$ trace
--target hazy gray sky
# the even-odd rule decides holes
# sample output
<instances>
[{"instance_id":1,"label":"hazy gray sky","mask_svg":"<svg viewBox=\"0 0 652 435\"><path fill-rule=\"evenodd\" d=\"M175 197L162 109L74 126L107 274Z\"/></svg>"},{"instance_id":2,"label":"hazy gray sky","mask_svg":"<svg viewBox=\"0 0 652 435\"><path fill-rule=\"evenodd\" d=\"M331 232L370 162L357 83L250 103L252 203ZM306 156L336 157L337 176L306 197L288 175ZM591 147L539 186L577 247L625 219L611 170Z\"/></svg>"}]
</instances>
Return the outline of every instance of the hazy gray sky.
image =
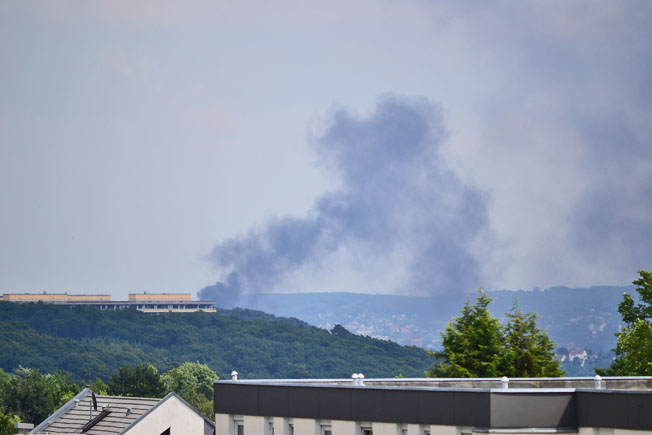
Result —
<instances>
[{"instance_id":1,"label":"hazy gray sky","mask_svg":"<svg viewBox=\"0 0 652 435\"><path fill-rule=\"evenodd\" d=\"M197 291L204 287L241 291L352 291L423 294L473 290L478 284L490 289L628 284L640 268L652 269L652 21L650 1L418 1L240 2L62 1L2 1L0 9L0 292L45 291L112 293L116 299L140 291Z\"/></svg>"}]
</instances>

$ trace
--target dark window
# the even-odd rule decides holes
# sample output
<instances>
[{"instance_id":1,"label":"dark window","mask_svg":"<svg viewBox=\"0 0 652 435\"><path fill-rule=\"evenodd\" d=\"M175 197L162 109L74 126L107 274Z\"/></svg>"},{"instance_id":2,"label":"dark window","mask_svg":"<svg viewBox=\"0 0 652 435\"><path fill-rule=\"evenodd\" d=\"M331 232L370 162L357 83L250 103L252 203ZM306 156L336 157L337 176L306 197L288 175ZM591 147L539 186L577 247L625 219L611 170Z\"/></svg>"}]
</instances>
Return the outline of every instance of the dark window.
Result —
<instances>
[{"instance_id":1,"label":"dark window","mask_svg":"<svg viewBox=\"0 0 652 435\"><path fill-rule=\"evenodd\" d=\"M232 435L244 435L244 423L242 420L238 419L236 420L234 420L234 434Z\"/></svg>"},{"instance_id":2,"label":"dark window","mask_svg":"<svg viewBox=\"0 0 652 435\"><path fill-rule=\"evenodd\" d=\"M362 428L362 435L373 435L372 429L368 428Z\"/></svg>"}]
</instances>

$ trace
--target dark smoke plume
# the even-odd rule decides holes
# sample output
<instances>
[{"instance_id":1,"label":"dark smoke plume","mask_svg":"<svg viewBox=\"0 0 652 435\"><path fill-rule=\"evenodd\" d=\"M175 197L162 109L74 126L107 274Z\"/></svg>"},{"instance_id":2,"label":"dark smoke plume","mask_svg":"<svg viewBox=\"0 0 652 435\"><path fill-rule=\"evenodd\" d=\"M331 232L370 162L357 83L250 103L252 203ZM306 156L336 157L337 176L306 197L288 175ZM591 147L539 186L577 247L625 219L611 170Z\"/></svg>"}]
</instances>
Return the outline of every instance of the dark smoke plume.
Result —
<instances>
[{"instance_id":1,"label":"dark smoke plume","mask_svg":"<svg viewBox=\"0 0 652 435\"><path fill-rule=\"evenodd\" d=\"M393 292L430 294L473 290L479 283L479 268L470 244L487 229L487 204L481 192L465 185L454 175L440 155L439 149L445 135L440 109L424 99L409 99L390 96L382 99L371 116L360 119L343 110L334 113L328 129L316 144L318 155L326 166L336 171L342 180L342 188L318 198L308 218L288 217L271 221L261 230L252 230L249 234L224 241L214 248L211 257L217 268L228 275L226 280L201 289L198 296L204 300L216 300L220 306L232 306L241 293L271 291L290 273L304 266L313 265L342 248L360 253L360 258L373 255L373 262L384 261L387 268L401 268L408 279L400 285L379 290Z\"/></svg>"}]
</instances>

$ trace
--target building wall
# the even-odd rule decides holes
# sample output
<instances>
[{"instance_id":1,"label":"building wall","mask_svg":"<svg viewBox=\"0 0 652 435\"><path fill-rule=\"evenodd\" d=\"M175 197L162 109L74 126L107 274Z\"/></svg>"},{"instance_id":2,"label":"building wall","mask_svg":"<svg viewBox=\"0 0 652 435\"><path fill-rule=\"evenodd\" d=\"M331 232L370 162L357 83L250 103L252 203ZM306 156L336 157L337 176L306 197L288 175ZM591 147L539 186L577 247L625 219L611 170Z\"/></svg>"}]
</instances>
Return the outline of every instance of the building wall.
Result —
<instances>
[{"instance_id":1,"label":"building wall","mask_svg":"<svg viewBox=\"0 0 652 435\"><path fill-rule=\"evenodd\" d=\"M215 435L237 435L234 419L243 422L245 435L272 435L270 428L274 428L274 435L290 435L290 426L294 427L294 435L323 435L323 428L329 428L332 435L362 435L362 429L371 429L373 435L427 435L451 435L482 434L488 432L471 427L432 425L401 424L374 422L360 422L337 420L296 419L276 417L238 416L224 414L216 414ZM650 431L606 428L592 428L582 427L578 429L577 435L639 435L650 434ZM524 429L523 433L516 430L509 430L509 435L532 435L532 430ZM547 431L539 429L538 433L555 433L554 430ZM494 429L491 433L498 434L502 432Z\"/></svg>"},{"instance_id":2,"label":"building wall","mask_svg":"<svg viewBox=\"0 0 652 435\"><path fill-rule=\"evenodd\" d=\"M294 435L324 435L324 429L331 430L331 435L362 435L364 430L371 430L373 435L424 435L428 433L432 435L461 435L473 433L473 427L463 427L436 425L401 424L381 422L361 422L338 420L323 420L299 418L265 417L222 414L215 414L215 435L237 435L237 422L243 422L245 435L272 435L271 427L273 427L273 435L290 435L292 426ZM633 434L610 434L614 435L635 435ZM509 435L519 435L511 431ZM599 435L591 433L581 435Z\"/></svg>"},{"instance_id":3,"label":"building wall","mask_svg":"<svg viewBox=\"0 0 652 435\"><path fill-rule=\"evenodd\" d=\"M602 428L592 428L582 427L578 429L578 435L637 435L650 434L650 430L634 430L624 429Z\"/></svg>"},{"instance_id":4,"label":"building wall","mask_svg":"<svg viewBox=\"0 0 652 435\"><path fill-rule=\"evenodd\" d=\"M178 435L203 435L205 432L205 420L176 397L169 397L142 419L136 422L134 426L125 433L125 435L158 435L164 432L166 429L171 428L171 434Z\"/></svg>"},{"instance_id":5,"label":"building wall","mask_svg":"<svg viewBox=\"0 0 652 435\"><path fill-rule=\"evenodd\" d=\"M27 293L25 294L4 294L2 299L5 301L16 302L44 302L55 303L79 301L88 302L102 302L111 300L111 295L88 295L84 294L78 295L70 295L66 293L60 294L34 293Z\"/></svg>"},{"instance_id":6,"label":"building wall","mask_svg":"<svg viewBox=\"0 0 652 435\"><path fill-rule=\"evenodd\" d=\"M130 301L142 302L151 301L191 301L191 293L153 293L133 294L133 293L128 295Z\"/></svg>"},{"instance_id":7,"label":"building wall","mask_svg":"<svg viewBox=\"0 0 652 435\"><path fill-rule=\"evenodd\" d=\"M59 305L92 306L105 310L113 310L134 307L140 311L148 313L165 313L174 312L185 313L202 311L203 312L217 312L213 302L207 301L192 301L191 294L179 293L149 294L129 294L129 301L112 301L110 295L88 295L84 294L78 295L35 293L29 294L5 294L0 297L2 301L21 303L41 302Z\"/></svg>"},{"instance_id":8,"label":"building wall","mask_svg":"<svg viewBox=\"0 0 652 435\"><path fill-rule=\"evenodd\" d=\"M161 304L156 305L157 308L150 308L142 307L138 306L138 310L142 312L149 313L167 313L172 312L185 313L202 311L203 312L216 312L216 308L213 306L208 307L188 308L182 305L178 308L163 308Z\"/></svg>"}]
</instances>

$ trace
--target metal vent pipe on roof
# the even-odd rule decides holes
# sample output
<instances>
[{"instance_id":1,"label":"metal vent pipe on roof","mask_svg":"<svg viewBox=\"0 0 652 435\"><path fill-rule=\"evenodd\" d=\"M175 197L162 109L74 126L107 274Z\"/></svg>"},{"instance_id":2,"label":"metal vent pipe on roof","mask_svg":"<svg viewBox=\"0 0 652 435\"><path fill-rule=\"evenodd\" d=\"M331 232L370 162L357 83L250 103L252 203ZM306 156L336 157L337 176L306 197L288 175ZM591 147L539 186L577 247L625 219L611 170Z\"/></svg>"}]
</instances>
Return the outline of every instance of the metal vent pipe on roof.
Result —
<instances>
[{"instance_id":1,"label":"metal vent pipe on roof","mask_svg":"<svg viewBox=\"0 0 652 435\"><path fill-rule=\"evenodd\" d=\"M602 378L600 375L596 374L594 378L594 385L595 389L601 389L602 387Z\"/></svg>"}]
</instances>

